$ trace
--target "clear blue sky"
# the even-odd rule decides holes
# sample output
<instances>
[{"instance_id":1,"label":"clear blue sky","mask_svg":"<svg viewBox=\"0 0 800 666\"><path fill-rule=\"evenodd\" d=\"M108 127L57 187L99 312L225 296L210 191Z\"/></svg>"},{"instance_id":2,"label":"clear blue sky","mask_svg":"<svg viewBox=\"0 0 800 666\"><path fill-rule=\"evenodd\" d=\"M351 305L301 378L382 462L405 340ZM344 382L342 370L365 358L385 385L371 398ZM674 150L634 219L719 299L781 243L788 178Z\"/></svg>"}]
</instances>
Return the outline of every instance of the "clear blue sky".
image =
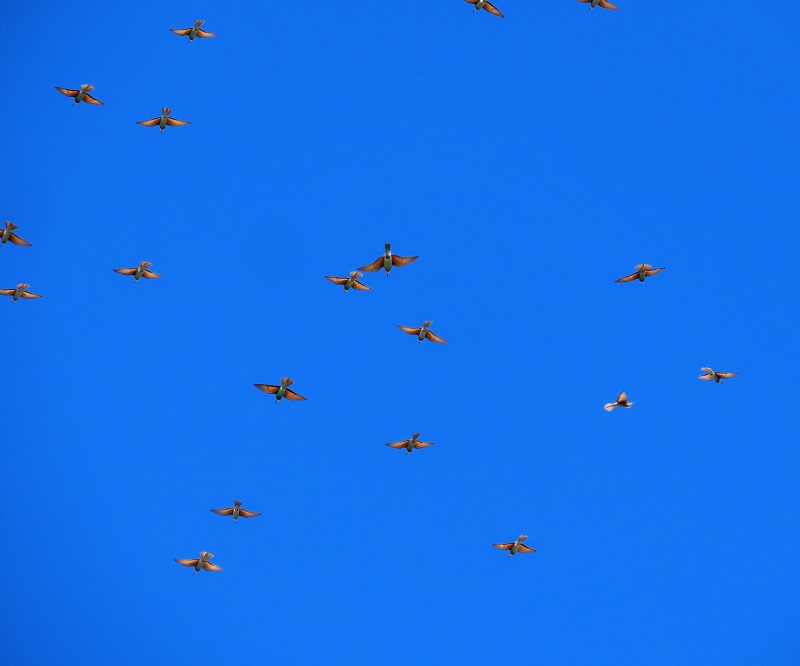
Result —
<instances>
[{"instance_id":1,"label":"clear blue sky","mask_svg":"<svg viewBox=\"0 0 800 666\"><path fill-rule=\"evenodd\" d=\"M0 643L5 664L487 663L499 659L551 664L788 663L800 659L797 407L799 100L796 3L674 3L621 0L615 13L567 0L498 0L503 20L457 0L424 3L196 2L13 4L0 22L3 158L0 162L0 220L12 220L33 247L0 247L0 288L28 282L41 301L0 300L3 345L0 490L3 544ZM385 244L420 259L404 269L364 277L372 292L346 292L324 280L376 259ZM308 402L278 403L252 387L289 375ZM172 562L209 549L224 572L194 574ZM428 320L449 345L419 344L395 328ZM192 125L164 131L136 126L164 106ZM74 88L90 82L105 106L74 105L53 86ZM201 18L218 38L190 43L168 32ZM235 499L264 516L236 523L209 512ZM538 553L510 558L490 545L524 533ZM383 445L418 432L437 445L408 456ZM143 260L165 278L136 283L111 271ZM614 284L641 261L668 268L644 284ZM720 386L696 379L705 365L740 375ZM625 389L635 407L608 414L601 407Z\"/></svg>"}]
</instances>

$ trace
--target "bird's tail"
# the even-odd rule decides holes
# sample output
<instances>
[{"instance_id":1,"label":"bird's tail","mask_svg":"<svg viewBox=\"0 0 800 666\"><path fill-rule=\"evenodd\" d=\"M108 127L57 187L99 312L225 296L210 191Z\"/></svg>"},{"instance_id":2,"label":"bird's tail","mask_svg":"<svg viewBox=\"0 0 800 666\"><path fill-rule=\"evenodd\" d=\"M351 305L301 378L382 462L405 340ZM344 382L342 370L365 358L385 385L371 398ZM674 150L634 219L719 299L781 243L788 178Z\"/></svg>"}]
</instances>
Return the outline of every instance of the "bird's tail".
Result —
<instances>
[{"instance_id":1,"label":"bird's tail","mask_svg":"<svg viewBox=\"0 0 800 666\"><path fill-rule=\"evenodd\" d=\"M424 328L429 328L432 323L432 321L425 321L424 324Z\"/></svg>"},{"instance_id":2,"label":"bird's tail","mask_svg":"<svg viewBox=\"0 0 800 666\"><path fill-rule=\"evenodd\" d=\"M153 265L152 264L151 262L144 261L140 262L140 268L146 269Z\"/></svg>"},{"instance_id":3,"label":"bird's tail","mask_svg":"<svg viewBox=\"0 0 800 666\"><path fill-rule=\"evenodd\" d=\"M294 383L292 379L287 377L282 377L281 380L282 385L286 386L287 387L293 384Z\"/></svg>"},{"instance_id":4,"label":"bird's tail","mask_svg":"<svg viewBox=\"0 0 800 666\"><path fill-rule=\"evenodd\" d=\"M162 114L170 115L168 114L170 114L172 110L166 107L162 107Z\"/></svg>"},{"instance_id":5,"label":"bird's tail","mask_svg":"<svg viewBox=\"0 0 800 666\"><path fill-rule=\"evenodd\" d=\"M616 406L616 404L614 403L609 403L604 406L604 409L609 412L613 410Z\"/></svg>"},{"instance_id":6,"label":"bird's tail","mask_svg":"<svg viewBox=\"0 0 800 666\"><path fill-rule=\"evenodd\" d=\"M638 270L648 270L652 268L652 266L648 264L644 263L640 264L635 267Z\"/></svg>"},{"instance_id":7,"label":"bird's tail","mask_svg":"<svg viewBox=\"0 0 800 666\"><path fill-rule=\"evenodd\" d=\"M81 85L81 90L84 92L88 92L94 90L94 86L90 84L85 84Z\"/></svg>"},{"instance_id":8,"label":"bird's tail","mask_svg":"<svg viewBox=\"0 0 800 666\"><path fill-rule=\"evenodd\" d=\"M9 230L10 231L12 231L18 228L18 226L12 222L6 220L5 224L5 228Z\"/></svg>"}]
</instances>

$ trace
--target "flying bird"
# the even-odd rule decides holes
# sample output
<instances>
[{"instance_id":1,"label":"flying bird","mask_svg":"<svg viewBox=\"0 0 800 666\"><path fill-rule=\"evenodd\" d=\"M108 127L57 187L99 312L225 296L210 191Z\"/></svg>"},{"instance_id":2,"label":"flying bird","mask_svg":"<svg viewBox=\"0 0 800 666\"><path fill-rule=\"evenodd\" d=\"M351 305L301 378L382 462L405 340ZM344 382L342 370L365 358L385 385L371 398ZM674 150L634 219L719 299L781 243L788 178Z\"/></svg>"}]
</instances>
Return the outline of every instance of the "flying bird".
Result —
<instances>
[{"instance_id":1,"label":"flying bird","mask_svg":"<svg viewBox=\"0 0 800 666\"><path fill-rule=\"evenodd\" d=\"M360 267L359 271L375 272L383 268L388 276L393 266L401 267L407 265L417 259L419 256L405 257L397 255L393 255L390 249L391 244L386 242L384 255L368 265Z\"/></svg>"},{"instance_id":2,"label":"flying bird","mask_svg":"<svg viewBox=\"0 0 800 666\"><path fill-rule=\"evenodd\" d=\"M599 5L602 8L613 10L617 10L620 8L605 0L578 0L578 2L586 3L591 2L590 9L595 7Z\"/></svg>"},{"instance_id":3,"label":"flying bird","mask_svg":"<svg viewBox=\"0 0 800 666\"><path fill-rule=\"evenodd\" d=\"M631 407L633 403L629 401L625 392L623 391L618 397L615 403L609 403L604 406L604 409L609 412L618 407L623 408L627 408Z\"/></svg>"},{"instance_id":4,"label":"flying bird","mask_svg":"<svg viewBox=\"0 0 800 666\"><path fill-rule=\"evenodd\" d=\"M370 290L370 288L356 279L362 276L362 273L355 271L351 271L349 278L342 277L326 276L326 279L335 284L344 286L344 290L345 292L352 287L357 290Z\"/></svg>"},{"instance_id":5,"label":"flying bird","mask_svg":"<svg viewBox=\"0 0 800 666\"><path fill-rule=\"evenodd\" d=\"M195 37L206 38L215 37L217 34L201 30L200 26L206 21L202 20L196 20L194 27L183 29L168 29L173 33L180 36L189 36L189 42L193 41Z\"/></svg>"},{"instance_id":6,"label":"flying bird","mask_svg":"<svg viewBox=\"0 0 800 666\"><path fill-rule=\"evenodd\" d=\"M143 260L137 268L118 268L112 269L117 273L128 276L133 275L134 277L134 281L137 281L143 277L147 279L161 278L162 276L147 269L153 264Z\"/></svg>"},{"instance_id":7,"label":"flying bird","mask_svg":"<svg viewBox=\"0 0 800 666\"><path fill-rule=\"evenodd\" d=\"M399 325L398 326L401 330L411 335L417 336L419 342L426 338L432 342L441 343L447 343L447 341L431 332L428 327L432 324L432 321L425 321L422 327L410 327Z\"/></svg>"},{"instance_id":8,"label":"flying bird","mask_svg":"<svg viewBox=\"0 0 800 666\"><path fill-rule=\"evenodd\" d=\"M643 283L647 277L650 277L666 269L664 268L666 267L654 268L648 264L640 264L635 267L637 270L633 273L617 280L614 282L630 282L636 279Z\"/></svg>"},{"instance_id":9,"label":"flying bird","mask_svg":"<svg viewBox=\"0 0 800 666\"><path fill-rule=\"evenodd\" d=\"M409 455L413 449L425 448L434 445L434 442L424 442L417 440L421 433L415 433L411 439L396 442L386 443L386 446L397 449L405 448Z\"/></svg>"},{"instance_id":10,"label":"flying bird","mask_svg":"<svg viewBox=\"0 0 800 666\"><path fill-rule=\"evenodd\" d=\"M276 395L276 402L280 400L284 397L290 400L306 400L306 398L291 390L288 387L294 383L292 379L287 377L282 377L280 386L254 383L255 387L266 393Z\"/></svg>"},{"instance_id":11,"label":"flying bird","mask_svg":"<svg viewBox=\"0 0 800 666\"><path fill-rule=\"evenodd\" d=\"M697 377L702 380L713 381L720 383L722 379L727 379L732 377L736 375L736 372L714 372L711 368L705 367L700 369L706 373Z\"/></svg>"},{"instance_id":12,"label":"flying bird","mask_svg":"<svg viewBox=\"0 0 800 666\"><path fill-rule=\"evenodd\" d=\"M226 516L233 516L233 520L236 521L239 517L248 518L256 517L263 514L246 510L240 508L242 503L238 500L234 500L234 507L219 509L211 509L211 511L219 515Z\"/></svg>"},{"instance_id":13,"label":"flying bird","mask_svg":"<svg viewBox=\"0 0 800 666\"><path fill-rule=\"evenodd\" d=\"M77 104L82 101L89 104L98 105L104 105L102 102L88 94L90 90L94 90L93 86L89 84L83 84L79 90L68 89L59 87L54 87L60 92L66 96L74 98L74 103Z\"/></svg>"},{"instance_id":14,"label":"flying bird","mask_svg":"<svg viewBox=\"0 0 800 666\"><path fill-rule=\"evenodd\" d=\"M222 567L212 564L209 560L214 557L212 553L202 551L200 554L200 558L190 559L175 559L174 561L184 566L193 567L196 573L203 569L210 571L221 571Z\"/></svg>"},{"instance_id":15,"label":"flying bird","mask_svg":"<svg viewBox=\"0 0 800 666\"><path fill-rule=\"evenodd\" d=\"M32 244L12 232L19 227L12 222L6 221L5 223L5 228L0 236L0 245L4 245L9 241L13 244L20 246L30 246Z\"/></svg>"},{"instance_id":16,"label":"flying bird","mask_svg":"<svg viewBox=\"0 0 800 666\"><path fill-rule=\"evenodd\" d=\"M529 538L527 535L520 535L516 541L507 543L491 544L496 548L502 550L509 550L509 556L513 556L518 552L526 553L531 552L536 552L536 550L525 545L522 542Z\"/></svg>"},{"instance_id":17,"label":"flying bird","mask_svg":"<svg viewBox=\"0 0 800 666\"><path fill-rule=\"evenodd\" d=\"M495 15L499 17L505 17L496 7L486 0L465 0L469 3L475 5L474 10L484 9L490 13Z\"/></svg>"},{"instance_id":18,"label":"flying bird","mask_svg":"<svg viewBox=\"0 0 800 666\"><path fill-rule=\"evenodd\" d=\"M31 285L25 283L21 283L17 285L16 289L0 289L0 295L12 296L14 301L18 301L20 298L27 299L37 299L42 297L41 295L32 293L25 290Z\"/></svg>"},{"instance_id":19,"label":"flying bird","mask_svg":"<svg viewBox=\"0 0 800 666\"><path fill-rule=\"evenodd\" d=\"M141 121L137 121L137 124L148 127L159 126L162 133L166 126L184 126L190 124L190 121L185 121L176 119L168 116L172 110L166 107L162 107L162 115L148 120Z\"/></svg>"}]
</instances>

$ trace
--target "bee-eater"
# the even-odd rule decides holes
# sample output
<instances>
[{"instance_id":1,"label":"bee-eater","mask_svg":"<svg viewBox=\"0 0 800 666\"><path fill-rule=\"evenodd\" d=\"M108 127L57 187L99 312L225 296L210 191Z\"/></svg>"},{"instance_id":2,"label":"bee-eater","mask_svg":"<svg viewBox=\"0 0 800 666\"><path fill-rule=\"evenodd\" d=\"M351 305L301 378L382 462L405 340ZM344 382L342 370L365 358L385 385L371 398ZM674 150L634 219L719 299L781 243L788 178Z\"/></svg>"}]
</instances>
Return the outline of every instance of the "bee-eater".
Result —
<instances>
[{"instance_id":1,"label":"bee-eater","mask_svg":"<svg viewBox=\"0 0 800 666\"><path fill-rule=\"evenodd\" d=\"M441 343L447 343L446 340L432 333L429 328L433 321L425 321L422 328L418 327L410 327L399 325L397 325L401 330L411 335L417 336L419 342L426 338L432 342Z\"/></svg>"},{"instance_id":2,"label":"bee-eater","mask_svg":"<svg viewBox=\"0 0 800 666\"><path fill-rule=\"evenodd\" d=\"M200 554L200 558L190 559L175 559L174 561L184 566L193 567L196 574L202 569L209 571L221 571L222 567L212 564L209 560L214 557L212 553L202 551Z\"/></svg>"},{"instance_id":3,"label":"bee-eater","mask_svg":"<svg viewBox=\"0 0 800 666\"><path fill-rule=\"evenodd\" d=\"M3 245L10 241L13 244L20 246L30 246L32 244L12 232L19 227L12 222L6 221L5 223L5 228L0 236L0 245Z\"/></svg>"},{"instance_id":4,"label":"bee-eater","mask_svg":"<svg viewBox=\"0 0 800 666\"><path fill-rule=\"evenodd\" d=\"M104 105L102 102L88 94L90 90L94 90L93 86L89 84L83 84L79 90L68 89L59 87L54 87L60 92L66 96L74 98L74 103L77 104L82 101L89 104L98 105Z\"/></svg>"},{"instance_id":5,"label":"bee-eater","mask_svg":"<svg viewBox=\"0 0 800 666\"><path fill-rule=\"evenodd\" d=\"M288 387L294 383L292 379L287 377L282 377L280 386L274 385L260 384L256 383L254 386L264 392L270 394L274 394L276 397L276 403L284 397L290 400L306 400L306 398L291 390Z\"/></svg>"},{"instance_id":6,"label":"bee-eater","mask_svg":"<svg viewBox=\"0 0 800 666\"><path fill-rule=\"evenodd\" d=\"M599 6L606 9L613 10L617 10L620 8L605 0L578 0L579 2L586 3L590 3L590 9Z\"/></svg>"},{"instance_id":7,"label":"bee-eater","mask_svg":"<svg viewBox=\"0 0 800 666\"><path fill-rule=\"evenodd\" d=\"M496 7L486 0L465 0L469 3L475 5L474 10L484 9L490 13L495 15L499 17L505 17Z\"/></svg>"},{"instance_id":8,"label":"bee-eater","mask_svg":"<svg viewBox=\"0 0 800 666\"><path fill-rule=\"evenodd\" d=\"M434 445L434 442L424 442L417 440L421 433L415 433L411 439L396 442L386 443L386 446L397 449L405 448L409 455L413 449L425 448Z\"/></svg>"},{"instance_id":9,"label":"bee-eater","mask_svg":"<svg viewBox=\"0 0 800 666\"><path fill-rule=\"evenodd\" d=\"M183 29L168 29L173 33L180 36L189 36L189 42L193 41L195 37L206 38L215 37L216 33L210 33L199 28L206 21L202 20L196 20L194 27Z\"/></svg>"},{"instance_id":10,"label":"bee-eater","mask_svg":"<svg viewBox=\"0 0 800 666\"><path fill-rule=\"evenodd\" d=\"M147 269L153 264L143 260L137 268L118 268L112 269L117 273L128 276L133 275L134 277L134 281L137 281L143 277L147 279L161 278L162 276Z\"/></svg>"},{"instance_id":11,"label":"bee-eater","mask_svg":"<svg viewBox=\"0 0 800 666\"><path fill-rule=\"evenodd\" d=\"M41 295L32 293L25 290L31 285L25 283L21 283L17 285L16 289L0 289L0 295L12 296L14 301L18 301L20 298L27 299L37 299L42 297Z\"/></svg>"},{"instance_id":12,"label":"bee-eater","mask_svg":"<svg viewBox=\"0 0 800 666\"><path fill-rule=\"evenodd\" d=\"M706 374L699 376L699 379L704 380L711 381L715 381L716 383L720 383L722 379L727 379L732 377L736 375L736 372L714 372L711 368L705 367L700 369L706 373Z\"/></svg>"},{"instance_id":13,"label":"bee-eater","mask_svg":"<svg viewBox=\"0 0 800 666\"><path fill-rule=\"evenodd\" d=\"M393 266L401 267L407 265L417 259L419 256L406 257L402 257L398 255L393 255L390 249L391 244L386 242L384 255L373 262L358 269L360 271L375 272L383 268L388 276Z\"/></svg>"},{"instance_id":14,"label":"bee-eater","mask_svg":"<svg viewBox=\"0 0 800 666\"><path fill-rule=\"evenodd\" d=\"M141 121L137 121L137 124L148 127L159 126L162 133L166 126L184 126L190 124L190 121L185 121L176 119L168 116L172 110L166 107L162 107L162 115L148 120Z\"/></svg>"},{"instance_id":15,"label":"bee-eater","mask_svg":"<svg viewBox=\"0 0 800 666\"><path fill-rule=\"evenodd\" d=\"M219 515L226 516L233 516L233 520L236 521L239 517L248 518L256 517L263 514L246 510L240 508L242 503L238 500L234 500L234 507L219 509L211 509L211 511Z\"/></svg>"},{"instance_id":16,"label":"bee-eater","mask_svg":"<svg viewBox=\"0 0 800 666\"><path fill-rule=\"evenodd\" d=\"M531 552L536 552L536 550L525 545L522 542L529 538L527 535L520 535L516 541L507 543L491 544L496 548L502 550L509 550L509 556L513 556L518 552L526 553Z\"/></svg>"},{"instance_id":17,"label":"bee-eater","mask_svg":"<svg viewBox=\"0 0 800 666\"><path fill-rule=\"evenodd\" d=\"M604 406L604 409L609 412L618 407L623 408L627 408L631 407L633 403L629 401L625 392L623 391L618 397L615 403L609 403Z\"/></svg>"},{"instance_id":18,"label":"bee-eater","mask_svg":"<svg viewBox=\"0 0 800 666\"><path fill-rule=\"evenodd\" d=\"M636 279L643 283L647 277L650 277L666 269L664 268L666 267L654 268L648 264L640 264L636 266L636 272L615 281L616 282L630 282Z\"/></svg>"},{"instance_id":19,"label":"bee-eater","mask_svg":"<svg viewBox=\"0 0 800 666\"><path fill-rule=\"evenodd\" d=\"M326 276L326 279L335 284L344 286L344 290L345 292L352 287L357 290L370 290L370 288L356 279L362 276L362 273L355 271L351 271L349 278L342 277Z\"/></svg>"}]
</instances>

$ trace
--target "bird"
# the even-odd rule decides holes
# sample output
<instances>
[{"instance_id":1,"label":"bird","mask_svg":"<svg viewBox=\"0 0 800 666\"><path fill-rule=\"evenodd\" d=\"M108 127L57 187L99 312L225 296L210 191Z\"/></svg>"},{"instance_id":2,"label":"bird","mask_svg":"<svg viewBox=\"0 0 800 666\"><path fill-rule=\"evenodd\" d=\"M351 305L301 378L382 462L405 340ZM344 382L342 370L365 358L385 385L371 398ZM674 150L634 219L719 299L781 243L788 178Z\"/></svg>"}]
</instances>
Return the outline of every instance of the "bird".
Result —
<instances>
[{"instance_id":1,"label":"bird","mask_svg":"<svg viewBox=\"0 0 800 666\"><path fill-rule=\"evenodd\" d=\"M134 281L137 281L143 277L147 279L161 278L162 276L147 269L153 264L146 261L142 261L138 268L118 268L112 269L117 273L128 276L133 275L134 277Z\"/></svg>"},{"instance_id":2,"label":"bird","mask_svg":"<svg viewBox=\"0 0 800 666\"><path fill-rule=\"evenodd\" d=\"M210 33L199 28L206 21L202 20L196 20L194 27L183 29L168 29L173 33L180 36L189 36L189 42L193 41L195 37L206 38L215 37L216 33Z\"/></svg>"},{"instance_id":3,"label":"bird","mask_svg":"<svg viewBox=\"0 0 800 666\"><path fill-rule=\"evenodd\" d=\"M615 403L609 403L604 406L604 409L609 412L618 407L623 408L627 408L631 407L633 403L629 401L624 390L618 397Z\"/></svg>"},{"instance_id":4,"label":"bird","mask_svg":"<svg viewBox=\"0 0 800 666\"><path fill-rule=\"evenodd\" d=\"M12 222L6 221L5 223L5 228L0 236L0 245L4 245L9 241L13 244L20 246L30 246L32 244L12 232L19 227Z\"/></svg>"},{"instance_id":5,"label":"bird","mask_svg":"<svg viewBox=\"0 0 800 666\"><path fill-rule=\"evenodd\" d=\"M484 9L490 13L495 15L499 17L505 17L496 7L486 0L466 0L466 2L475 5L475 11L480 9Z\"/></svg>"},{"instance_id":6,"label":"bird","mask_svg":"<svg viewBox=\"0 0 800 666\"><path fill-rule=\"evenodd\" d=\"M174 561L184 566L193 567L196 574L202 569L209 571L221 571L222 567L212 564L209 560L215 556L211 553L202 551L200 553L200 558L188 559L175 559Z\"/></svg>"},{"instance_id":7,"label":"bird","mask_svg":"<svg viewBox=\"0 0 800 666\"><path fill-rule=\"evenodd\" d=\"M663 267L653 269L649 264L643 263L636 266L636 272L615 281L616 282L630 282L638 278L638 279L642 284L644 282L646 277L650 277L666 269Z\"/></svg>"},{"instance_id":8,"label":"bird","mask_svg":"<svg viewBox=\"0 0 800 666\"><path fill-rule=\"evenodd\" d=\"M166 107L162 107L162 115L148 120L141 121L137 121L137 124L148 127L159 126L162 133L166 126L184 126L190 124L190 121L179 120L168 116L172 110Z\"/></svg>"},{"instance_id":9,"label":"bird","mask_svg":"<svg viewBox=\"0 0 800 666\"><path fill-rule=\"evenodd\" d=\"M425 448L434 445L434 442L424 442L417 440L421 433L415 433L411 439L395 442L386 443L386 446L397 449L405 448L409 455L413 449Z\"/></svg>"},{"instance_id":10,"label":"bird","mask_svg":"<svg viewBox=\"0 0 800 666\"><path fill-rule=\"evenodd\" d=\"M410 327L399 325L397 325L401 330L411 335L417 335L419 343L426 338L432 342L441 343L447 343L446 340L432 333L429 328L433 321L425 321L422 327Z\"/></svg>"},{"instance_id":11,"label":"bird","mask_svg":"<svg viewBox=\"0 0 800 666\"><path fill-rule=\"evenodd\" d=\"M292 379L287 377L282 377L280 386L264 384L254 384L255 387L267 393L276 395L276 402L285 397L290 400L306 400L306 398L291 390L288 387L294 383Z\"/></svg>"},{"instance_id":12,"label":"bird","mask_svg":"<svg viewBox=\"0 0 800 666\"><path fill-rule=\"evenodd\" d=\"M25 290L31 285L25 283L21 283L17 285L16 289L0 289L0 295L12 296L14 301L18 301L20 298L27 299L37 299L42 297L41 295L32 293Z\"/></svg>"},{"instance_id":13,"label":"bird","mask_svg":"<svg viewBox=\"0 0 800 666\"><path fill-rule=\"evenodd\" d=\"M578 0L578 2L586 3L591 1L590 9L595 7L599 5L602 8L613 10L617 10L620 8L605 0Z\"/></svg>"},{"instance_id":14,"label":"bird","mask_svg":"<svg viewBox=\"0 0 800 666\"><path fill-rule=\"evenodd\" d=\"M373 262L358 269L360 271L375 272L383 268L388 276L393 266L403 267L419 258L418 256L404 257L397 255L393 255L390 249L391 244L386 242L384 255Z\"/></svg>"},{"instance_id":15,"label":"bird","mask_svg":"<svg viewBox=\"0 0 800 666\"><path fill-rule=\"evenodd\" d=\"M344 286L344 290L345 292L352 287L357 290L370 290L370 288L356 279L362 276L362 273L355 271L350 271L350 278L343 277L325 276L327 280L335 284Z\"/></svg>"},{"instance_id":16,"label":"bird","mask_svg":"<svg viewBox=\"0 0 800 666\"><path fill-rule=\"evenodd\" d=\"M93 86L89 84L82 84L80 90L69 89L58 87L54 87L60 92L66 96L74 98L74 103L77 104L82 101L89 104L98 105L104 105L102 102L88 94L90 90L94 90Z\"/></svg>"},{"instance_id":17,"label":"bird","mask_svg":"<svg viewBox=\"0 0 800 666\"><path fill-rule=\"evenodd\" d=\"M234 500L234 507L219 509L211 509L211 511L219 515L226 516L233 516L233 520L236 521L239 517L248 518L256 517L263 514L246 510L240 508L242 503L238 500Z\"/></svg>"},{"instance_id":18,"label":"bird","mask_svg":"<svg viewBox=\"0 0 800 666\"><path fill-rule=\"evenodd\" d=\"M509 550L509 556L513 556L518 552L528 553L529 552L536 552L536 550L525 545L522 542L529 538L527 535L520 535L516 541L507 543L491 544L496 548L502 550Z\"/></svg>"},{"instance_id":19,"label":"bird","mask_svg":"<svg viewBox=\"0 0 800 666\"><path fill-rule=\"evenodd\" d=\"M702 380L713 381L720 383L722 379L727 379L732 377L736 375L736 372L714 372L711 368L705 367L700 369L706 373L697 377Z\"/></svg>"}]
</instances>

